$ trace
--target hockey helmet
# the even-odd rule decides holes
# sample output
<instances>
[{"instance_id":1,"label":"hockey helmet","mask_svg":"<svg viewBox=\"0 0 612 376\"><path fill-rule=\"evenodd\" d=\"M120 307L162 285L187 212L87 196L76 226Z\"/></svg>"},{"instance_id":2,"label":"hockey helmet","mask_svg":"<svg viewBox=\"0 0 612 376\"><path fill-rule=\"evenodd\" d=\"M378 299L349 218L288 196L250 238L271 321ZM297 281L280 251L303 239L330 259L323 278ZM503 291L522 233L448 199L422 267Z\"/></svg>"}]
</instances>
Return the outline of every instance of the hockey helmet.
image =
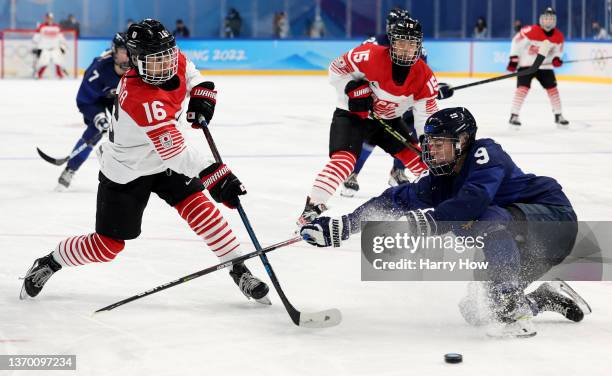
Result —
<instances>
[{"instance_id":1,"label":"hockey helmet","mask_svg":"<svg viewBox=\"0 0 612 376\"><path fill-rule=\"evenodd\" d=\"M129 58L126 58L127 50L126 42L127 38L126 33L122 32L117 32L114 37L112 41L111 48L113 59L115 64L120 67L123 71L127 71L130 67Z\"/></svg>"},{"instance_id":2,"label":"hockey helmet","mask_svg":"<svg viewBox=\"0 0 612 376\"><path fill-rule=\"evenodd\" d=\"M433 175L447 175L452 174L457 161L469 148L475 139L477 128L475 119L471 113L465 107L457 107L453 108L447 108L436 112L427 119L424 129L424 133L421 137L422 159Z\"/></svg>"},{"instance_id":3,"label":"hockey helmet","mask_svg":"<svg viewBox=\"0 0 612 376\"><path fill-rule=\"evenodd\" d=\"M557 19L555 10L551 7L547 7L544 12L540 15L539 20L539 25L547 32L551 31L552 30L556 27Z\"/></svg>"},{"instance_id":4,"label":"hockey helmet","mask_svg":"<svg viewBox=\"0 0 612 376\"><path fill-rule=\"evenodd\" d=\"M176 75L178 68L178 51L174 37L159 21L151 19L146 19L132 25L128 28L127 35L127 40L126 44L131 66L135 67L139 75L144 82L155 85L160 85L169 80Z\"/></svg>"},{"instance_id":5,"label":"hockey helmet","mask_svg":"<svg viewBox=\"0 0 612 376\"><path fill-rule=\"evenodd\" d=\"M393 63L402 66L411 66L420 58L423 35L421 25L418 21L409 17L407 12L398 15L397 19L388 26L387 35L390 42L390 46L389 50Z\"/></svg>"}]
</instances>

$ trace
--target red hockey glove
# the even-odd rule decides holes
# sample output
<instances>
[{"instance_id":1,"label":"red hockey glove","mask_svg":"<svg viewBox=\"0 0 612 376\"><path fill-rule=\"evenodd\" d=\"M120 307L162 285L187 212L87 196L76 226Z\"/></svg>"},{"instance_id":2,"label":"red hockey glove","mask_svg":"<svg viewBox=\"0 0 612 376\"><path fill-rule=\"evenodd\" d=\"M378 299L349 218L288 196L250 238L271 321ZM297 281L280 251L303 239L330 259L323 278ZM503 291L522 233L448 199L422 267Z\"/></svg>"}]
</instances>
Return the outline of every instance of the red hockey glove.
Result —
<instances>
[{"instance_id":1,"label":"red hockey glove","mask_svg":"<svg viewBox=\"0 0 612 376\"><path fill-rule=\"evenodd\" d=\"M367 118L373 105L372 91L367 80L354 80L349 82L348 82L345 88L345 92L348 97L348 105L349 111L363 119Z\"/></svg>"},{"instance_id":2,"label":"red hockey glove","mask_svg":"<svg viewBox=\"0 0 612 376\"><path fill-rule=\"evenodd\" d=\"M518 56L510 56L509 61L509 62L506 69L511 72L515 72L517 69L519 60Z\"/></svg>"},{"instance_id":3,"label":"red hockey glove","mask_svg":"<svg viewBox=\"0 0 612 376\"><path fill-rule=\"evenodd\" d=\"M556 57L552 59L552 65L557 68L562 66L563 62L560 58Z\"/></svg>"},{"instance_id":4,"label":"red hockey glove","mask_svg":"<svg viewBox=\"0 0 612 376\"><path fill-rule=\"evenodd\" d=\"M216 92L214 83L209 81L201 83L191 89L190 98L187 111L187 121L190 122L193 128L200 128L198 121L200 115L205 118L206 122L210 122L214 113L216 102Z\"/></svg>"}]
</instances>

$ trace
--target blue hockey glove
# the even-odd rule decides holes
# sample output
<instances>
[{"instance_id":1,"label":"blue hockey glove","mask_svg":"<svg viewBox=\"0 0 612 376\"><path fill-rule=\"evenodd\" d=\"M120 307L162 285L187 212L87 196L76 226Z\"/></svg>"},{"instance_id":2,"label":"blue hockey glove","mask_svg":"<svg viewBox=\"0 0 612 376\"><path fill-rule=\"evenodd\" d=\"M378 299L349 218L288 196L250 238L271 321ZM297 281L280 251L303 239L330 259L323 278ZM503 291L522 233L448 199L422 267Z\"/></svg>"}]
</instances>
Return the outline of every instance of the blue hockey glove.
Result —
<instances>
[{"instance_id":1,"label":"blue hockey glove","mask_svg":"<svg viewBox=\"0 0 612 376\"><path fill-rule=\"evenodd\" d=\"M311 222L301 227L300 234L305 241L312 245L319 247L327 247L331 246L340 248L342 240L347 240L350 235L350 226L347 215L339 218L321 217L315 219Z\"/></svg>"}]
</instances>

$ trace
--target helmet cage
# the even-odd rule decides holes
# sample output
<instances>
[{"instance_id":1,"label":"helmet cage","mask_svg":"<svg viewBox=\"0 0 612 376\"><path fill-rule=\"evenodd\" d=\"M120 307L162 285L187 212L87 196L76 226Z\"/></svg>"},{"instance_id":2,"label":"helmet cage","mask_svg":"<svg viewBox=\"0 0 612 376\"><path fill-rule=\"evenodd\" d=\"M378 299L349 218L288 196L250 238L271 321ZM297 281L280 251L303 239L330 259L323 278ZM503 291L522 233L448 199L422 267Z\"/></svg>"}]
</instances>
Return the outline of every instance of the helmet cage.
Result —
<instances>
[{"instance_id":1,"label":"helmet cage","mask_svg":"<svg viewBox=\"0 0 612 376\"><path fill-rule=\"evenodd\" d=\"M424 135L421 140L422 154L422 160L428 167L431 173L436 176L448 175L452 174L458 159L461 156L462 152L460 137L448 135L433 134L435 135ZM438 147L436 153L432 152L433 143L437 141L444 141L449 140L453 143L452 156L446 156L444 150Z\"/></svg>"},{"instance_id":2,"label":"helmet cage","mask_svg":"<svg viewBox=\"0 0 612 376\"><path fill-rule=\"evenodd\" d=\"M420 57L422 48L422 36L415 33L411 34L397 32L397 29L392 27L388 35L390 43L390 48L389 48L391 59L395 64L402 66L411 66L417 62ZM412 48L402 49L398 48L397 44L403 44L403 41L408 41Z\"/></svg>"},{"instance_id":3,"label":"helmet cage","mask_svg":"<svg viewBox=\"0 0 612 376\"><path fill-rule=\"evenodd\" d=\"M552 13L543 13L539 18L539 23L542 28L546 31L548 32L552 30L556 27L557 19L556 15Z\"/></svg>"},{"instance_id":4,"label":"helmet cage","mask_svg":"<svg viewBox=\"0 0 612 376\"><path fill-rule=\"evenodd\" d=\"M178 50L176 46L174 46L159 52L143 55L139 55L132 58L136 60L136 67L141 78L145 82L154 85L159 85L171 79L178 71Z\"/></svg>"}]
</instances>

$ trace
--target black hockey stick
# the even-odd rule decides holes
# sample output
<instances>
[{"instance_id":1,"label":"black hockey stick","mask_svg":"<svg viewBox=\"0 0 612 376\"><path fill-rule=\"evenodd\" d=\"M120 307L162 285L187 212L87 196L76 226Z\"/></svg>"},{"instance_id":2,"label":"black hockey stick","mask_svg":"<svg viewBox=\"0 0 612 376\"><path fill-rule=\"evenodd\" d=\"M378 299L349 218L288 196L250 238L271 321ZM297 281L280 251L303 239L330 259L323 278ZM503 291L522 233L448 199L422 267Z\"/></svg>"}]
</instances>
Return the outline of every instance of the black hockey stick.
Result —
<instances>
[{"instance_id":1,"label":"black hockey stick","mask_svg":"<svg viewBox=\"0 0 612 376\"><path fill-rule=\"evenodd\" d=\"M463 89L492 82L506 79L519 76L523 76L535 73L539 68L545 58L545 55L538 54L532 66L527 69L522 70L512 73L479 81L474 82L467 84L451 87L454 91Z\"/></svg>"},{"instance_id":2,"label":"black hockey stick","mask_svg":"<svg viewBox=\"0 0 612 376\"><path fill-rule=\"evenodd\" d=\"M37 147L36 149L41 158L50 163L59 166L64 164L72 158L80 153L88 147L94 144L99 141L102 136L106 131L97 134L89 140L84 143L70 153L67 157L61 158L54 158L48 155L41 150Z\"/></svg>"},{"instance_id":3,"label":"black hockey stick","mask_svg":"<svg viewBox=\"0 0 612 376\"><path fill-rule=\"evenodd\" d=\"M158 286L144 292L125 299L112 304L97 310L95 312L109 311L130 302L164 290L216 271L229 267L235 264L260 255L262 253L266 253L298 242L303 239L300 237L295 237L288 240L272 245L261 250L255 251L236 258L224 263L221 263L210 267Z\"/></svg>"},{"instance_id":4,"label":"black hockey stick","mask_svg":"<svg viewBox=\"0 0 612 376\"><path fill-rule=\"evenodd\" d=\"M286 296L270 263L265 253L261 252L259 256L281 300L294 324L302 327L315 328L323 328L338 325L342 320L341 312L335 308L317 312L306 313L298 311L290 302ZM197 121L202 127L205 136L216 162L222 163L222 160L211 134L206 121L201 115ZM262 249L242 205L238 202L237 209L244 225L257 251L261 251Z\"/></svg>"},{"instance_id":5,"label":"black hockey stick","mask_svg":"<svg viewBox=\"0 0 612 376\"><path fill-rule=\"evenodd\" d=\"M563 64L568 64L580 62L589 62L603 60L612 59L612 56L607 56L603 57L596 58L582 59L578 59L563 61Z\"/></svg>"},{"instance_id":6,"label":"black hockey stick","mask_svg":"<svg viewBox=\"0 0 612 376\"><path fill-rule=\"evenodd\" d=\"M400 142L405 146L416 153L420 156L422 155L422 151L414 145L407 139L397 131L389 124L385 120L381 118L377 115L372 112L372 117L376 120L383 126L386 131Z\"/></svg>"}]
</instances>

